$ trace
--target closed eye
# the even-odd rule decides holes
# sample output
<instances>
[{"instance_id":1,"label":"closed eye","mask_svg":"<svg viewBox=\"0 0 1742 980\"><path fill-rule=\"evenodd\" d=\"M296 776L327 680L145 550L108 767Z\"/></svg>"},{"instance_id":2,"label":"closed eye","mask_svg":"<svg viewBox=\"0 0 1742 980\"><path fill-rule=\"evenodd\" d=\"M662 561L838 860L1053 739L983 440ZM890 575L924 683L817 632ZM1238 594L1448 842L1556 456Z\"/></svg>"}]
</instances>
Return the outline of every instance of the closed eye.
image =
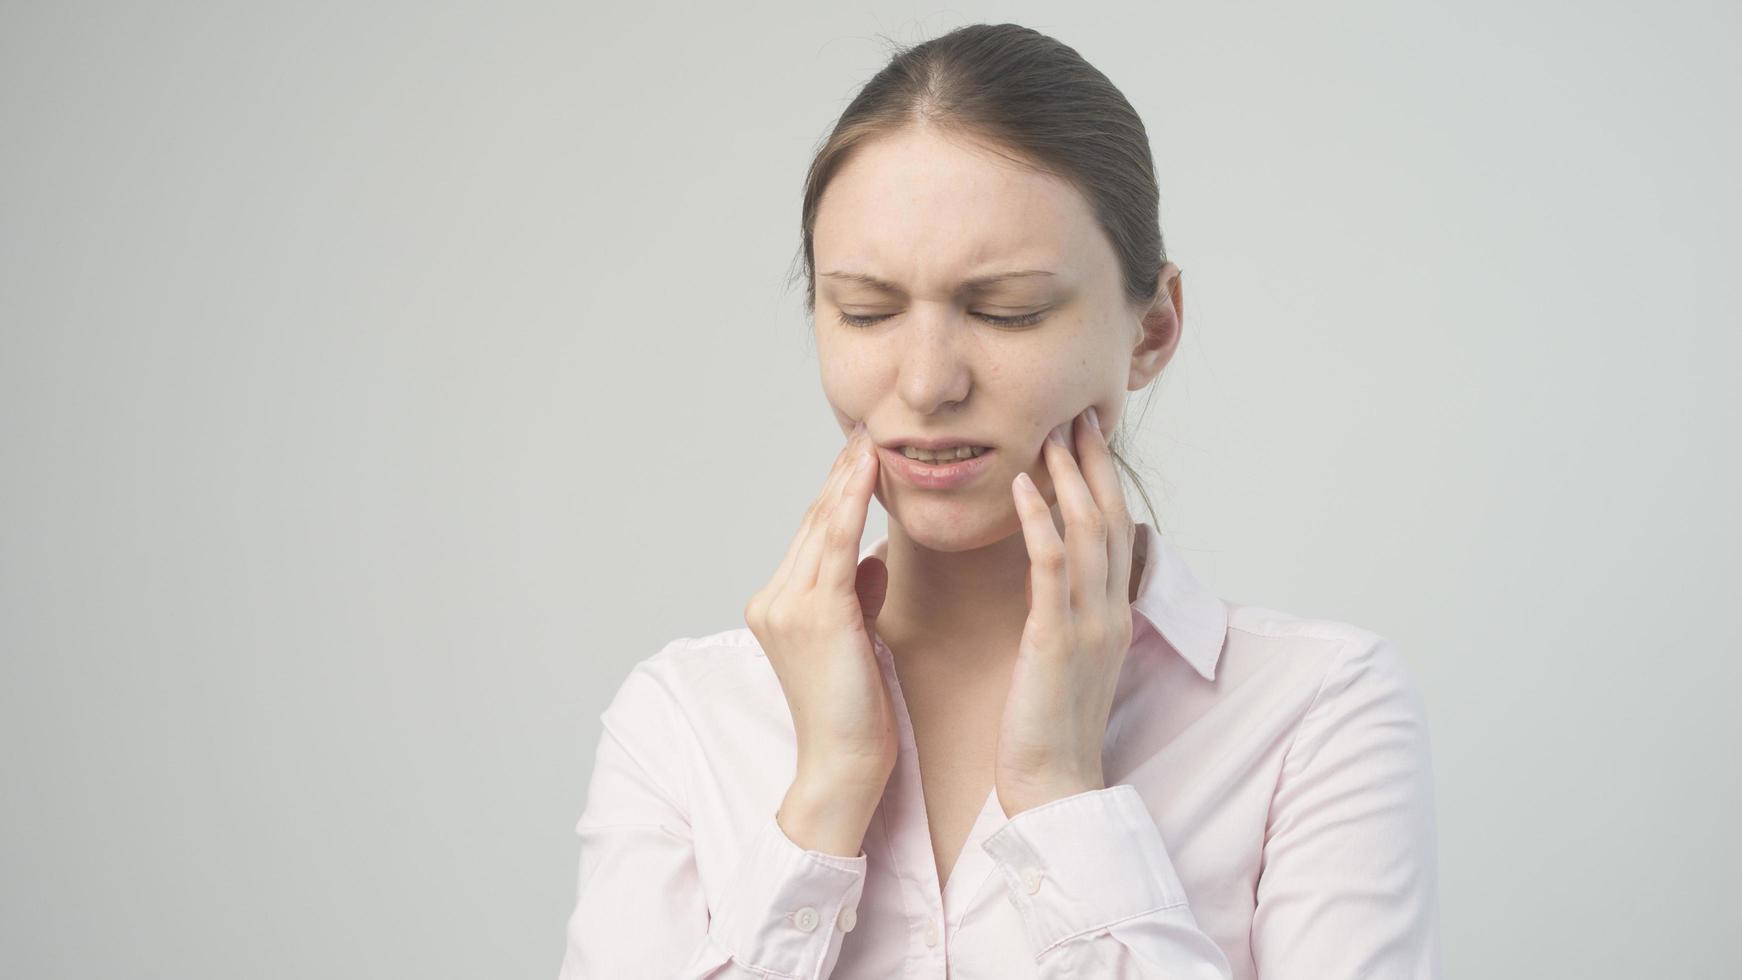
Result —
<instances>
[{"instance_id":1,"label":"closed eye","mask_svg":"<svg viewBox=\"0 0 1742 980\"><path fill-rule=\"evenodd\" d=\"M1038 312L1012 317L1003 317L987 314L972 314L994 325L1004 327L1016 327L1034 324L1043 318L1045 311ZM844 325L852 327L867 327L888 318L895 314L871 315L859 316L840 311L837 319Z\"/></svg>"}]
</instances>

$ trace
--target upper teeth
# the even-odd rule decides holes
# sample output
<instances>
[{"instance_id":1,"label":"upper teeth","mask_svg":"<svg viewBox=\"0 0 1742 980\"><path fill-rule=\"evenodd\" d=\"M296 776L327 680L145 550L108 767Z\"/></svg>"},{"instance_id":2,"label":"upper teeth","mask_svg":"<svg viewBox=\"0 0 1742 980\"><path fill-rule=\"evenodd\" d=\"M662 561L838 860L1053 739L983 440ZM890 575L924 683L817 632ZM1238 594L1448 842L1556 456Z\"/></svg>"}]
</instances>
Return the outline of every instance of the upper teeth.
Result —
<instances>
[{"instance_id":1,"label":"upper teeth","mask_svg":"<svg viewBox=\"0 0 1742 980\"><path fill-rule=\"evenodd\" d=\"M927 461L949 460L974 457L983 454L987 447L971 447L965 446L932 450L919 448L911 446L905 446L902 451L909 458Z\"/></svg>"}]
</instances>

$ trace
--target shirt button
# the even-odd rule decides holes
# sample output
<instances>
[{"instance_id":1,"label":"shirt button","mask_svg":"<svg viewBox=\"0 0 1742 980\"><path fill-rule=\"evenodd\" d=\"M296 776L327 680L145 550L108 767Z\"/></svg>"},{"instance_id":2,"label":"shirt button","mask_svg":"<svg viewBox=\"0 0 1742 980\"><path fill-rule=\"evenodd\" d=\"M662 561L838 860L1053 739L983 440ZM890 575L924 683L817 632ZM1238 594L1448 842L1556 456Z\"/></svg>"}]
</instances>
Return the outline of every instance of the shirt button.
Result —
<instances>
[{"instance_id":1,"label":"shirt button","mask_svg":"<svg viewBox=\"0 0 1742 980\"><path fill-rule=\"evenodd\" d=\"M924 935L925 944L929 947L933 947L937 944L939 937L938 929L935 921L928 921L925 928Z\"/></svg>"},{"instance_id":2,"label":"shirt button","mask_svg":"<svg viewBox=\"0 0 1742 980\"><path fill-rule=\"evenodd\" d=\"M818 914L813 907L806 906L796 910L793 916L793 922L798 929L808 932L815 928L819 920Z\"/></svg>"},{"instance_id":3,"label":"shirt button","mask_svg":"<svg viewBox=\"0 0 1742 980\"><path fill-rule=\"evenodd\" d=\"M1035 868L1024 868L1021 873L1021 880L1024 887L1029 894L1033 894L1037 892L1041 884L1042 878L1042 872Z\"/></svg>"},{"instance_id":4,"label":"shirt button","mask_svg":"<svg viewBox=\"0 0 1742 980\"><path fill-rule=\"evenodd\" d=\"M856 924L856 910L852 907L843 907L837 915L837 925L844 932L851 932Z\"/></svg>"}]
</instances>

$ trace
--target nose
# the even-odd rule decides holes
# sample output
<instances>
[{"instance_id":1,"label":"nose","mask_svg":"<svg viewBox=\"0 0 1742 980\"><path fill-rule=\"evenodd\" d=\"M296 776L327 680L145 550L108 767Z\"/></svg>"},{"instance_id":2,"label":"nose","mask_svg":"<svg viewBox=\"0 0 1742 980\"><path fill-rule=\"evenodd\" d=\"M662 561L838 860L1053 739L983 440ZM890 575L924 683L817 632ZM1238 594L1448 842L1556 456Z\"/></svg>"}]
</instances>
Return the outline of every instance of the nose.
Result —
<instances>
[{"instance_id":1,"label":"nose","mask_svg":"<svg viewBox=\"0 0 1742 980\"><path fill-rule=\"evenodd\" d=\"M900 361L899 388L902 399L917 414L931 414L942 406L966 400L973 383L973 369L967 334L970 327L961 315L945 307L917 304L904 325L903 335L897 339Z\"/></svg>"}]
</instances>

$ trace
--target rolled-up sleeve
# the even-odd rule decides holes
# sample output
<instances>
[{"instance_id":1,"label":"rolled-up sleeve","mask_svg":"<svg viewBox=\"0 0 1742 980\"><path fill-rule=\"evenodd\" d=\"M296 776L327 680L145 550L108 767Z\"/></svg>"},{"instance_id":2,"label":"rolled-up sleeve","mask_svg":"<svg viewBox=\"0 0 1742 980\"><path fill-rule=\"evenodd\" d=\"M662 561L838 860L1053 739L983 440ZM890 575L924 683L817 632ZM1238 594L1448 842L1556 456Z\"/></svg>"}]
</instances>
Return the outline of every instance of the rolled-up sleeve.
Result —
<instances>
[{"instance_id":1,"label":"rolled-up sleeve","mask_svg":"<svg viewBox=\"0 0 1742 980\"><path fill-rule=\"evenodd\" d=\"M1169 978L1173 980L1229 980L1233 971L1220 947L1198 927L1157 826L1137 790L1128 784L1116 785L1059 799L1017 814L982 843L1006 881L1012 901L1020 912L1039 978Z\"/></svg>"},{"instance_id":2,"label":"rolled-up sleeve","mask_svg":"<svg viewBox=\"0 0 1742 980\"><path fill-rule=\"evenodd\" d=\"M1430 750L1424 704L1395 646L1383 638L1371 636L1353 644L1331 665L1286 754L1268 818L1252 933L1252 950L1260 977L1347 980L1364 977L1435 980L1440 976L1435 815Z\"/></svg>"},{"instance_id":3,"label":"rolled-up sleeve","mask_svg":"<svg viewBox=\"0 0 1742 980\"><path fill-rule=\"evenodd\" d=\"M820 980L830 975L839 956L844 934L854 926L868 861L863 853L850 858L804 849L785 835L772 811L746 843L735 871L710 910L701 883L683 787L682 756L671 733L684 731L675 699L644 662L633 669L601 718L603 730L584 808L575 829L580 841L577 901L566 928L566 948L558 980L606 980L610 978L782 978Z\"/></svg>"}]
</instances>

